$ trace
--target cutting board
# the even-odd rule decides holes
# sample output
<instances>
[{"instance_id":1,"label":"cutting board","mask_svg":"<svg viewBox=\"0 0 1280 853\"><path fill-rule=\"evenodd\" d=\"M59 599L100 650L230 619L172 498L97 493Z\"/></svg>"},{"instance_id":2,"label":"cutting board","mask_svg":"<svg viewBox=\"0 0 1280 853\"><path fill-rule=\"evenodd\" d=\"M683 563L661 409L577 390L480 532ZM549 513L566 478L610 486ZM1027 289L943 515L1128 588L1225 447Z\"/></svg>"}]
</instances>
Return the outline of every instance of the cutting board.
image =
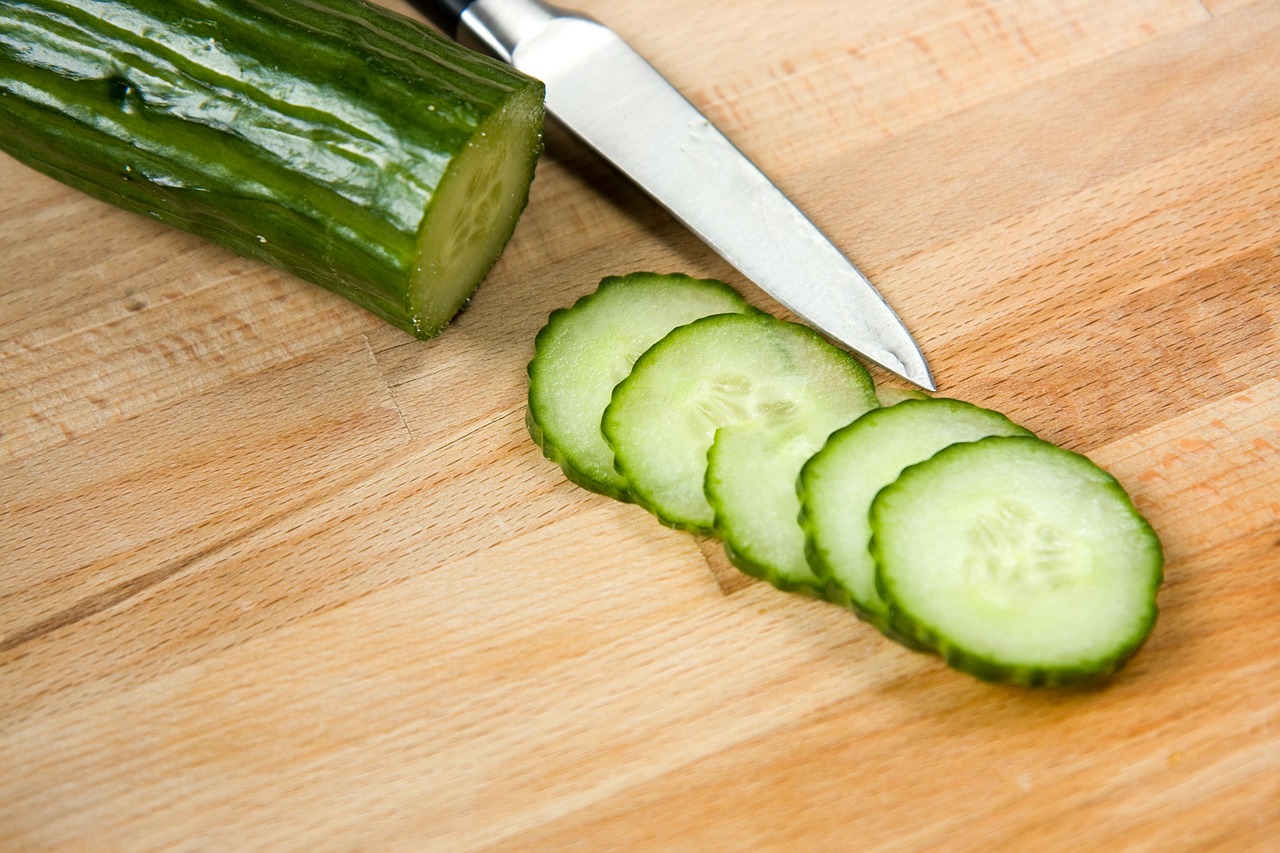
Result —
<instances>
[{"instance_id":1,"label":"cutting board","mask_svg":"<svg viewBox=\"0 0 1280 853\"><path fill-rule=\"evenodd\" d=\"M724 278L765 309L786 313L571 138L552 132L516 237L465 312L438 339L418 343L327 292L82 196L3 157L0 205L0 847L9 850L1080 850L1280 850L1280 1L1270 0L809 0L784 6L763 0L582 0L580 8L620 30L756 160L877 284L917 337L945 394L994 408L1112 470L1161 535L1168 555L1157 629L1130 665L1102 688L1034 691L989 685L887 641L842 609L749 580L728 565L717 543L661 527L640 509L574 488L528 439L524 425L525 366L546 314L592 290L603 276L650 269Z\"/></svg>"}]
</instances>

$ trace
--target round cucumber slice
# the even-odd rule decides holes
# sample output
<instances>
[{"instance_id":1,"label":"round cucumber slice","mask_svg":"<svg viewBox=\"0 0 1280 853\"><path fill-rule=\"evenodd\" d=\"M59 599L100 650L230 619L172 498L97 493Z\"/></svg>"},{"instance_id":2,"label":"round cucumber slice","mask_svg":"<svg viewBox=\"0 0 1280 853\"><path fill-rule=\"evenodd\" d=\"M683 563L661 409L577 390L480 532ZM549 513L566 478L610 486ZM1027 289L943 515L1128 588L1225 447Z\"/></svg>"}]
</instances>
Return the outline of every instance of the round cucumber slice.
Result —
<instances>
[{"instance_id":1,"label":"round cucumber slice","mask_svg":"<svg viewBox=\"0 0 1280 853\"><path fill-rule=\"evenodd\" d=\"M801 509L796 484L801 467L820 448L830 433L877 405L872 386L851 369L848 380L833 382L830 395L806 399L789 418L767 418L720 428L708 453L704 492L714 511L714 529L724 542L729 559L744 572L763 579L781 589L826 597L826 583L813 572L806 557L804 531L797 521Z\"/></svg>"},{"instance_id":2,"label":"round cucumber slice","mask_svg":"<svg viewBox=\"0 0 1280 853\"><path fill-rule=\"evenodd\" d=\"M909 399L871 411L831 435L825 445L804 466L799 475L800 524L804 531L809 562L816 575L828 581L827 597L854 610L857 615L894 638L912 644L908 638L896 636L888 622L888 608L875 586L875 565L868 547L872 533L867 513L875 496L909 465L925 460L948 445L979 439L991 435L1031 435L999 413L957 400L942 398Z\"/></svg>"},{"instance_id":3,"label":"round cucumber slice","mask_svg":"<svg viewBox=\"0 0 1280 853\"><path fill-rule=\"evenodd\" d=\"M1065 684L1104 676L1120 668L1144 642L1157 620L1156 594L1162 579L1163 557L1159 539L1116 480L1086 458L1033 437L997 436L951 446L909 468L874 498L870 513L877 582L896 629L937 650L950 665L986 680L1032 686Z\"/></svg>"},{"instance_id":4,"label":"round cucumber slice","mask_svg":"<svg viewBox=\"0 0 1280 853\"><path fill-rule=\"evenodd\" d=\"M723 282L677 274L642 273L603 279L596 291L579 299L572 307L555 310L535 340L535 355L528 366L529 388L526 424L532 437L547 457L556 462L572 482L591 490L626 501L630 497L626 480L615 468L613 455L601 432L601 419L616 384L628 375L637 357L674 328L710 314L755 312L736 291Z\"/></svg>"},{"instance_id":5,"label":"round cucumber slice","mask_svg":"<svg viewBox=\"0 0 1280 853\"><path fill-rule=\"evenodd\" d=\"M722 314L701 319L672 331L637 360L631 372L615 389L602 421L603 433L636 500L669 526L705 533L715 532L715 513L704 492L708 452L719 430L728 431L736 424L759 421L768 424L782 436L805 436L807 425L818 421L837 399L851 398L864 408L875 403L870 377L858 362L807 327L758 314ZM757 461L749 457L739 460L748 469ZM815 448L822 438L809 438Z\"/></svg>"}]
</instances>

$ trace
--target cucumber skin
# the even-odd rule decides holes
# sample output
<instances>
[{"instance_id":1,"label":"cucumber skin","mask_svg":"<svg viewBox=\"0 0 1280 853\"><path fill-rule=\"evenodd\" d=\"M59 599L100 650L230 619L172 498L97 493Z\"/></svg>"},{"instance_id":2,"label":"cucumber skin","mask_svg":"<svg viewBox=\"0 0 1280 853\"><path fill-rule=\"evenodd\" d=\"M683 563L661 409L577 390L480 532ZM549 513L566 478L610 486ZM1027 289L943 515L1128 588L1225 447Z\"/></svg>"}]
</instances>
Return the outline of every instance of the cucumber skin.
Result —
<instances>
[{"instance_id":1,"label":"cucumber skin","mask_svg":"<svg viewBox=\"0 0 1280 853\"><path fill-rule=\"evenodd\" d=\"M814 594L830 603L849 610L859 619L877 630L886 638L912 651L928 654L933 654L938 651L934 645L903 630L896 624L891 610L887 616L870 612L855 600L844 586L829 578L823 578L822 587ZM806 556L810 559L811 565L816 565L820 558L806 536ZM804 521L802 508L802 525Z\"/></svg>"},{"instance_id":2,"label":"cucumber skin","mask_svg":"<svg viewBox=\"0 0 1280 853\"><path fill-rule=\"evenodd\" d=\"M880 543L874 531L869 547L877 564L876 588L890 606L888 624L889 629L925 648L937 652L948 666L990 683L1029 688L1082 687L1101 685L1127 664L1149 639L1158 617L1159 609L1154 600L1164 578L1164 557L1162 544L1158 536L1138 510L1121 484L1110 474L1081 454L1054 447L1056 451L1075 457L1093 469L1105 483L1105 488L1121 501L1142 523L1142 529L1154 548L1156 562L1152 574L1150 590L1151 605L1147 618L1138 628L1135 641L1118 649L1111 655L1077 666L1045 666L1011 665L974 652L949 640L923 623L914 619L898 605L881 572L883 557ZM936 460L937 456L905 468L899 478L880 492L872 506L873 530L877 504L882 497L898 489ZM991 436L968 444L1011 442L1022 442L1051 446L1041 439L1031 436ZM965 449L958 444L939 452L938 456Z\"/></svg>"},{"instance_id":3,"label":"cucumber skin","mask_svg":"<svg viewBox=\"0 0 1280 853\"><path fill-rule=\"evenodd\" d=\"M445 169L487 119L517 98L529 101L539 130L537 150L529 152L528 180L541 147L543 85L499 63L459 47L426 26L360 0L16 0L0 5L0 148L21 162L96 198L186 231L336 292L419 339L437 334L445 322L422 325L411 293L421 231Z\"/></svg>"},{"instance_id":4,"label":"cucumber skin","mask_svg":"<svg viewBox=\"0 0 1280 853\"><path fill-rule=\"evenodd\" d=\"M885 637L912 651L931 654L936 651L935 647L901 630L894 622L892 615L887 616L871 612L858 603L845 587L831 577L829 571L824 571L825 561L807 533L810 526L807 512L802 502L799 524L806 529L805 548L806 557L821 583L812 594L828 602L849 610L860 620L875 628Z\"/></svg>"},{"instance_id":5,"label":"cucumber skin","mask_svg":"<svg viewBox=\"0 0 1280 853\"><path fill-rule=\"evenodd\" d=\"M835 603L830 597L830 586L820 580L814 583L800 581L785 577L770 567L752 559L738 550L726 540L723 545L726 556L732 565L747 575L763 581L782 592L793 593L820 600ZM715 536L723 538L723 533L717 529Z\"/></svg>"},{"instance_id":6,"label":"cucumber skin","mask_svg":"<svg viewBox=\"0 0 1280 853\"><path fill-rule=\"evenodd\" d=\"M572 461L565 456L554 443L548 440L532 409L526 406L525 421L526 428L533 442L541 451L545 458L557 465L566 478L576 486L625 503L634 502L627 489L619 489L580 473Z\"/></svg>"}]
</instances>

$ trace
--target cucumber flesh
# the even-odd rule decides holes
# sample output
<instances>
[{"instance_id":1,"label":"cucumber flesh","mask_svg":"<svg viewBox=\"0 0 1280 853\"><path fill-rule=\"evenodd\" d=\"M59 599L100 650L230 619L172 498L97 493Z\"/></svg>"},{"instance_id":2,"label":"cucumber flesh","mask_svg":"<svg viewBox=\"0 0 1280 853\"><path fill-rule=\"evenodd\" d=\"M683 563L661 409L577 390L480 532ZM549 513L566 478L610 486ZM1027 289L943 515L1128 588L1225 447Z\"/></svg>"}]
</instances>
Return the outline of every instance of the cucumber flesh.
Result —
<instances>
[{"instance_id":1,"label":"cucumber flesh","mask_svg":"<svg viewBox=\"0 0 1280 853\"><path fill-rule=\"evenodd\" d=\"M601 431L601 420L615 385L627 376L638 356L673 329L704 316L721 313L746 313L756 311L735 291L723 282L677 274L636 273L626 276L604 278L596 291L580 299L571 307L554 310L535 340L535 354L528 367L529 383L527 425L531 435L547 457L558 463L570 480L591 490L627 501L630 495L626 479L617 471L611 451Z\"/></svg>"},{"instance_id":2,"label":"cucumber flesh","mask_svg":"<svg viewBox=\"0 0 1280 853\"><path fill-rule=\"evenodd\" d=\"M852 394L856 398L875 401L870 380L859 362L806 327L759 313L715 315L676 328L640 356L630 373L616 386L602 421L604 435L636 501L654 513L666 525L702 533L715 531L715 513L704 492L708 452L718 432L743 422L762 421L781 431L793 430L814 419L830 399Z\"/></svg>"},{"instance_id":3,"label":"cucumber flesh","mask_svg":"<svg viewBox=\"0 0 1280 853\"><path fill-rule=\"evenodd\" d=\"M996 436L950 446L906 470L874 498L870 512L878 586L889 607L895 629L937 650L950 665L987 680L1032 686L1068 684L1113 673L1140 647L1154 626L1164 558L1158 538L1119 484L1085 457L1028 436Z\"/></svg>"},{"instance_id":4,"label":"cucumber flesh","mask_svg":"<svg viewBox=\"0 0 1280 853\"><path fill-rule=\"evenodd\" d=\"M892 636L887 606L875 587L875 565L868 547L872 535L868 513L875 495L909 465L925 460L948 445L994 435L1031 435L1003 415L962 401L943 398L908 399L870 412L832 435L824 446L803 467L798 480L800 524L805 533L809 562L815 573L828 582L827 597L852 608L857 615Z\"/></svg>"},{"instance_id":5,"label":"cucumber flesh","mask_svg":"<svg viewBox=\"0 0 1280 853\"><path fill-rule=\"evenodd\" d=\"M826 585L812 570L806 556L804 531L796 521L801 509L795 482L803 464L821 447L828 435L878 404L869 382L863 384L857 370L848 370L850 378L832 388L830 394L804 400L804 410L787 419L766 418L719 429L708 454L705 494L714 511L714 527L733 563L748 574L761 578L781 589L824 597Z\"/></svg>"},{"instance_id":6,"label":"cucumber flesh","mask_svg":"<svg viewBox=\"0 0 1280 853\"><path fill-rule=\"evenodd\" d=\"M931 399L931 395L927 392L920 390L889 386L881 386L876 390L882 406L890 406L908 400Z\"/></svg>"},{"instance_id":7,"label":"cucumber flesh","mask_svg":"<svg viewBox=\"0 0 1280 853\"><path fill-rule=\"evenodd\" d=\"M541 149L540 95L529 91L488 118L453 158L436 188L418 230L418 246L409 284L408 313L413 335L422 338L437 335L461 309L504 249L527 202L535 161Z\"/></svg>"}]
</instances>

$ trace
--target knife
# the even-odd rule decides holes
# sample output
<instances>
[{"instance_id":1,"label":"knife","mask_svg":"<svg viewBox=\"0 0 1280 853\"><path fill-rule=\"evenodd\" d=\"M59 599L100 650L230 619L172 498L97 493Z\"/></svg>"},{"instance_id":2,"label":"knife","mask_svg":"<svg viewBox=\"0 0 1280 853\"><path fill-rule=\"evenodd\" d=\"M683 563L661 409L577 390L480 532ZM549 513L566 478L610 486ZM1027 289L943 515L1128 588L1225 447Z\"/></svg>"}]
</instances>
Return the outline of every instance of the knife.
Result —
<instances>
[{"instance_id":1,"label":"knife","mask_svg":"<svg viewBox=\"0 0 1280 853\"><path fill-rule=\"evenodd\" d=\"M588 17L534 0L409 0L446 34L464 44L486 51L546 84L547 112L637 184L733 266L797 316L866 359L927 390L936 390L927 362L907 329L871 283L793 203L680 93L612 30Z\"/></svg>"}]
</instances>

